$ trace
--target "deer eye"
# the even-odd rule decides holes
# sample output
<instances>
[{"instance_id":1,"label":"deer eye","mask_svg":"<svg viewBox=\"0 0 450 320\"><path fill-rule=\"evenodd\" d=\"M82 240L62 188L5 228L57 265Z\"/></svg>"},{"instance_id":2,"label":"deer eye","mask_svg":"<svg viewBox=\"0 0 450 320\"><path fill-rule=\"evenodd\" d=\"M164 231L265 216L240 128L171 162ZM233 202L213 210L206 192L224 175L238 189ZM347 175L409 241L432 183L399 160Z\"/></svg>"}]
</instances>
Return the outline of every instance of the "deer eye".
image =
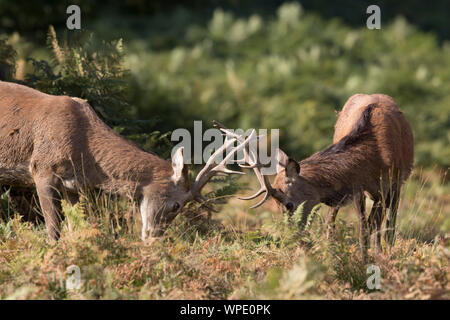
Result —
<instances>
[{"instance_id":1,"label":"deer eye","mask_svg":"<svg viewBox=\"0 0 450 320\"><path fill-rule=\"evenodd\" d=\"M176 211L179 210L180 206L181 205L177 202L175 202L173 206L173 207L172 211Z\"/></svg>"},{"instance_id":2,"label":"deer eye","mask_svg":"<svg viewBox=\"0 0 450 320\"><path fill-rule=\"evenodd\" d=\"M286 209L289 211L292 211L294 208L294 206L292 202L288 202L286 205Z\"/></svg>"}]
</instances>

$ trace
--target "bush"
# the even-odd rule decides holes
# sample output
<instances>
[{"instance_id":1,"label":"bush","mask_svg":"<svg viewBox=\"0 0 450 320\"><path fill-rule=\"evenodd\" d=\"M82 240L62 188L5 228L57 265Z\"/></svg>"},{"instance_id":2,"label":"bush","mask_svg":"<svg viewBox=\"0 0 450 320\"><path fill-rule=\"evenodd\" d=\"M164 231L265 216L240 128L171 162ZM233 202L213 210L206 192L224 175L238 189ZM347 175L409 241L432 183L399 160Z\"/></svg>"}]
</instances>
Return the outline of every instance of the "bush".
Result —
<instances>
[{"instance_id":1,"label":"bush","mask_svg":"<svg viewBox=\"0 0 450 320\"><path fill-rule=\"evenodd\" d=\"M50 38L53 59L31 60L35 68L25 83L47 92L77 96L87 99L101 117L119 132L166 157L168 156L169 131L181 127L193 130L193 120L205 120L204 128L208 127L215 118L231 127L280 128L282 148L299 160L331 144L336 113L350 96L356 93L384 93L392 96L406 115L414 130L416 165L450 167L450 47L448 43L439 44L434 34L421 32L401 17L383 25L381 30L369 30L363 26L353 29L336 19L325 20L312 13L305 12L299 3L284 3L273 16L251 15L245 18L217 8L209 20L199 22L194 13L186 9L160 14L153 22L124 16L118 25L123 34L129 35L122 51L121 41L98 41L99 38L110 39L117 35L116 24L111 19L99 20L94 26L95 37L71 31L64 41L57 41L53 34ZM7 66L11 66L11 50L3 42L0 51ZM35 55L42 55L41 43L34 50Z\"/></svg>"},{"instance_id":2,"label":"bush","mask_svg":"<svg viewBox=\"0 0 450 320\"><path fill-rule=\"evenodd\" d=\"M0 39L0 80L2 80L7 81L12 79L14 74L15 68L15 61L16 53L12 46L8 44L6 39Z\"/></svg>"},{"instance_id":3,"label":"bush","mask_svg":"<svg viewBox=\"0 0 450 320\"><path fill-rule=\"evenodd\" d=\"M232 13L217 9L206 26L193 24L187 28L175 45L172 37L167 36L168 46L164 45L164 34L150 37L149 41L133 40L125 59L133 78L132 99L138 107L138 117L157 115L162 118L161 127L165 130L181 127L192 128L194 119L202 119L209 123L211 119L218 119L230 126L243 127L281 128L281 146L296 158L303 158L331 143L334 124L336 120L334 110L339 110L350 96L356 93L384 93L392 96L406 115L415 132L416 162L421 165L429 166L437 164L445 167L450 165L450 61L450 48L447 44L439 45L434 35L421 32L401 18L383 26L383 30L369 30L364 27L352 29L337 20L326 21L312 14L306 13L298 3L285 4L278 9L276 17L265 19L257 14L246 18L235 18ZM158 43L157 48L148 47L147 43Z\"/></svg>"},{"instance_id":4,"label":"bush","mask_svg":"<svg viewBox=\"0 0 450 320\"><path fill-rule=\"evenodd\" d=\"M28 62L32 64L32 72L26 74L24 81L14 80L13 75L15 68L15 51L4 39L0 43L0 55L2 63L0 68L2 79L21 83L49 94L74 96L87 100L101 118L116 131L140 144L147 149L158 149L167 156L170 144L166 134L151 129L156 120L138 120L133 116L134 108L127 100L127 93L129 78L128 72L123 66L123 48L121 39L109 42L96 40L92 33L86 32L78 32L70 36L66 33L61 44L52 25L48 34L48 45L51 50L51 55L49 59L40 59L28 58Z\"/></svg>"}]
</instances>

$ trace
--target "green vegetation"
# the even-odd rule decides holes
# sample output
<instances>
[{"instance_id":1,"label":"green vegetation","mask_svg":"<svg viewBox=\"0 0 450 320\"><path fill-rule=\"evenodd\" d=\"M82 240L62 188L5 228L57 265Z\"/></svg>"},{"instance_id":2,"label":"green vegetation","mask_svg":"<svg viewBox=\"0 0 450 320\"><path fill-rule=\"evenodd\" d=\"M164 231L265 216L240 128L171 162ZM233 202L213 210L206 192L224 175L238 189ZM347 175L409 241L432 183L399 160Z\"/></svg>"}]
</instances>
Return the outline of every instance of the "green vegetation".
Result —
<instances>
[{"instance_id":1,"label":"green vegetation","mask_svg":"<svg viewBox=\"0 0 450 320\"><path fill-rule=\"evenodd\" d=\"M135 35L123 40L99 41L112 38L113 21L104 20L93 37L86 32L60 32L60 49L55 49L54 33L50 32L50 49L44 50L41 42L37 47L16 35L9 37L9 43L16 50L19 67L15 74L29 85L51 93L69 94L87 99L105 119L108 112L116 119L128 119L128 129L134 128L133 134L157 131L166 133L177 128L193 128L193 120L205 120L205 127L210 126L212 119L219 119L230 127L281 128L281 145L294 157L303 158L331 143L335 114L353 93L383 93L393 96L415 129L416 165L449 167L450 153L450 48L447 43L439 44L434 35L421 32L401 18L384 25L381 31L347 27L338 20L326 21L315 15L306 13L298 3L288 3L280 7L274 16L264 17L254 14L245 18L236 18L232 13L217 9L205 25L193 23L182 28L174 22L189 18L189 12L178 10L165 17L165 22L154 19L169 30L165 33L151 31L156 22L139 22L143 35L139 37ZM130 34L132 30L127 29L118 34ZM120 125L110 120L109 125ZM122 27L126 29L126 17Z\"/></svg>"},{"instance_id":2,"label":"green vegetation","mask_svg":"<svg viewBox=\"0 0 450 320\"><path fill-rule=\"evenodd\" d=\"M383 93L393 96L410 121L415 135L415 170L404 189L398 220L399 237L391 251L371 255L371 261L382 268L382 290L367 290L367 275L358 250L355 214L350 206L338 216L338 241L325 241L323 221L326 209L322 208L308 222L308 232L300 236L295 226L295 216L290 220L267 207L252 211L240 200L230 199L212 219L192 204L175 221L162 240L144 244L138 238L140 221L135 204L104 194L83 197L82 203L74 208L64 204L65 221L61 240L53 244L48 242L43 225L22 221L7 192L0 197L0 299L36 298L65 299L96 298L112 299L241 298L421 299L438 298L450 299L450 188L447 175L450 160L450 46L446 41L439 42L434 34L424 32L400 17L383 24L382 30L368 30L363 27L350 27L337 19L326 20L303 9L298 3L285 3L271 14L238 15L219 8L202 21L190 10L178 9L155 15L152 20L125 15L119 19L100 17L90 24L92 32L64 32L50 28L47 46L40 38L16 33L5 34L0 41L0 80L17 81L53 94L65 94L87 99L102 119L121 134L166 158L170 149L170 131L182 127L192 129L194 120L203 120L206 129L214 118L232 127L280 128L282 148L298 160L330 144L337 111L354 93ZM236 192L245 193L244 185L256 183L250 178L217 183L209 196L223 199ZM74 264L81 268L82 286L80 290L67 290L60 282L67 267ZM96 12L95 7L88 7L88 15ZM11 26L27 22L18 22L13 19Z\"/></svg>"},{"instance_id":3,"label":"green vegetation","mask_svg":"<svg viewBox=\"0 0 450 320\"><path fill-rule=\"evenodd\" d=\"M368 290L366 284L368 276L359 253L356 218L350 207L338 217L337 241L326 241L323 222L326 211L323 207L310 223L307 233L299 236L294 217L290 220L267 209L249 210L247 205L236 199L229 201L211 221L200 210L177 217L164 238L152 243L143 243L139 238L139 217L134 206L118 199L111 199L105 195L96 197L97 201L84 202L74 207L64 204L65 220L61 239L56 243L48 243L44 225L35 226L20 220L20 216L0 221L0 299L230 299L247 298L270 299L431 299L450 299L450 242L448 236L450 228L448 186L443 185L441 177L433 173L416 173L406 187L400 208L399 236L394 247L383 254L371 254L371 262L381 268L381 290ZM81 270L81 289L69 290L65 287L66 267L77 264Z\"/></svg>"}]
</instances>

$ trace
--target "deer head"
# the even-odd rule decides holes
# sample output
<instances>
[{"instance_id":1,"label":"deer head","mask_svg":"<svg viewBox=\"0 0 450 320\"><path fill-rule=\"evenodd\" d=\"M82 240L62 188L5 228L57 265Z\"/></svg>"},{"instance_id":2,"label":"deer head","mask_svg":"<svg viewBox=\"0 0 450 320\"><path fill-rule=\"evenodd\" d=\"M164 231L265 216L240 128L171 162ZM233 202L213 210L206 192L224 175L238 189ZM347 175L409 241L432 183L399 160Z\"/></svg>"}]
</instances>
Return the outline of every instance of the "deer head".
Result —
<instances>
[{"instance_id":1,"label":"deer head","mask_svg":"<svg viewBox=\"0 0 450 320\"><path fill-rule=\"evenodd\" d=\"M152 237L159 237L164 233L168 226L188 202L194 200L214 211L216 211L208 205L207 200L201 193L201 190L214 175L233 174L245 174L240 171L234 171L227 168L226 165L237 152L245 147L252 139L256 139L256 134L253 132L248 138L239 140L236 147L232 147L237 142L237 138L227 138L222 146L213 153L197 176L192 184L189 183L188 174L188 169L183 160L183 147L179 148L173 155L171 162L172 170L172 174L168 178L166 174L158 183L153 183L143 188L141 196L140 209L142 220L142 231L141 236L143 240L147 239L148 235ZM224 151L228 151L231 147L231 149L221 161L217 165L217 160L222 157Z\"/></svg>"},{"instance_id":2,"label":"deer head","mask_svg":"<svg viewBox=\"0 0 450 320\"><path fill-rule=\"evenodd\" d=\"M253 150L246 145L244 151L245 164L239 164L243 168L253 169L254 172L260 184L260 189L254 194L248 197L241 197L240 200L252 200L264 194L261 200L250 208L256 208L260 206L271 197L275 199L283 211L294 212L300 204L304 203L303 211L306 217L313 207L320 202L318 192L315 187L309 184L300 174L301 169L299 163L295 160L289 157L281 150L277 148L277 174L275 180L274 185L272 186L267 175L262 175L261 168L265 166L260 163L256 150ZM229 136L233 137L239 141L244 141L243 137L235 134L218 122L214 124Z\"/></svg>"},{"instance_id":3,"label":"deer head","mask_svg":"<svg viewBox=\"0 0 450 320\"><path fill-rule=\"evenodd\" d=\"M319 190L301 176L301 166L297 161L287 156L282 150L278 149L277 152L277 174L273 185L273 189L277 190L282 196L274 194L273 198L289 212L294 212L303 203L303 217L307 217L314 206L320 202Z\"/></svg>"}]
</instances>

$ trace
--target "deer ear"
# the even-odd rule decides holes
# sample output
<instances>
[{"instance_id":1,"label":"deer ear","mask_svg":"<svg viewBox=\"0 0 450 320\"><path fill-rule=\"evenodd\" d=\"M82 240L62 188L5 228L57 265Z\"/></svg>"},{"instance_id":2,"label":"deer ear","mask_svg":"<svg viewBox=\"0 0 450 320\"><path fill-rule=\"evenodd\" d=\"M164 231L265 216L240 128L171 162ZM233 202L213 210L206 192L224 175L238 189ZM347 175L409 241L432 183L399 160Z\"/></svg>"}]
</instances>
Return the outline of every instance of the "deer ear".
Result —
<instances>
[{"instance_id":1,"label":"deer ear","mask_svg":"<svg viewBox=\"0 0 450 320\"><path fill-rule=\"evenodd\" d=\"M286 168L288 163L289 158L281 149L277 148L277 174Z\"/></svg>"},{"instance_id":2,"label":"deer ear","mask_svg":"<svg viewBox=\"0 0 450 320\"><path fill-rule=\"evenodd\" d=\"M286 176L289 178L297 178L300 172L300 167L299 163L295 160L291 158L289 158L288 161L286 168Z\"/></svg>"},{"instance_id":3,"label":"deer ear","mask_svg":"<svg viewBox=\"0 0 450 320\"><path fill-rule=\"evenodd\" d=\"M184 149L183 147L179 147L172 156L172 158L171 163L172 161L173 174L172 179L176 182L178 182L187 177L187 166L185 166L183 157Z\"/></svg>"},{"instance_id":4,"label":"deer ear","mask_svg":"<svg viewBox=\"0 0 450 320\"><path fill-rule=\"evenodd\" d=\"M286 170L286 176L289 178L295 178L299 175L300 171L300 166L297 161L293 159L288 157L281 149L277 149L277 174L283 170Z\"/></svg>"}]
</instances>

